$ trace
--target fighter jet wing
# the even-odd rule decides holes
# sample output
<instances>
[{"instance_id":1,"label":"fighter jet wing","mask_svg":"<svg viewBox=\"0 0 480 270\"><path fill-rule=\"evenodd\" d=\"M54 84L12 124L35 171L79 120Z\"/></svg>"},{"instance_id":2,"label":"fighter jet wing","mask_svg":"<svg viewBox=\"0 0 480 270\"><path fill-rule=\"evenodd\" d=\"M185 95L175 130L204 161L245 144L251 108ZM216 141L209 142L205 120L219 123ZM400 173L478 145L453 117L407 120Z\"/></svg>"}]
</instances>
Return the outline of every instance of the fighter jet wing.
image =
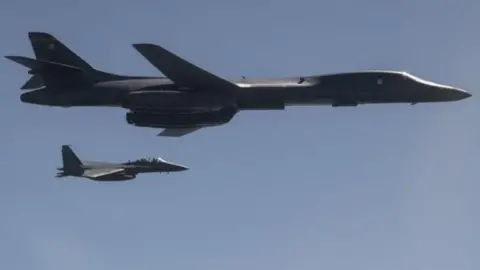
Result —
<instances>
[{"instance_id":1,"label":"fighter jet wing","mask_svg":"<svg viewBox=\"0 0 480 270\"><path fill-rule=\"evenodd\" d=\"M122 168L99 168L97 169L90 169L85 171L83 175L84 177L93 178L93 179L105 176L110 175L116 174L124 171L124 169Z\"/></svg>"},{"instance_id":2,"label":"fighter jet wing","mask_svg":"<svg viewBox=\"0 0 480 270\"><path fill-rule=\"evenodd\" d=\"M157 45L144 43L142 44L133 44L133 47L140 53L155 67L176 84L182 87L186 87L209 91L216 91L231 92L238 88L237 85L213 74L185 60L163 48Z\"/></svg>"},{"instance_id":3,"label":"fighter jet wing","mask_svg":"<svg viewBox=\"0 0 480 270\"><path fill-rule=\"evenodd\" d=\"M191 133L196 131L200 129L200 127L195 127L191 128L168 128L163 130L162 132L158 134L158 136L169 137L180 137Z\"/></svg>"}]
</instances>

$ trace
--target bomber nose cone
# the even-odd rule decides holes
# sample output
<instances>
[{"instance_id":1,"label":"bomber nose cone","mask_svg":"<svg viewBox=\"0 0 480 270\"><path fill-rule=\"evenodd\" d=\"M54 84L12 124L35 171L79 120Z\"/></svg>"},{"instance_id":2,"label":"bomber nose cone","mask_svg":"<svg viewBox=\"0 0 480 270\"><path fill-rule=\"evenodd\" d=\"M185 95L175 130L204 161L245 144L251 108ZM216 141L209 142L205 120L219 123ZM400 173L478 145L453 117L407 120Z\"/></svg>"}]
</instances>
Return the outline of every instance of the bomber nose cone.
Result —
<instances>
[{"instance_id":1,"label":"bomber nose cone","mask_svg":"<svg viewBox=\"0 0 480 270\"><path fill-rule=\"evenodd\" d=\"M451 98L453 100L460 100L468 98L472 96L471 94L461 89L455 88L451 88L453 89L448 89L448 94Z\"/></svg>"},{"instance_id":2,"label":"bomber nose cone","mask_svg":"<svg viewBox=\"0 0 480 270\"><path fill-rule=\"evenodd\" d=\"M470 97L473 95L469 93L468 92L461 89L456 89L453 91L457 93L453 94L455 95L457 100L465 99Z\"/></svg>"},{"instance_id":3,"label":"bomber nose cone","mask_svg":"<svg viewBox=\"0 0 480 270\"><path fill-rule=\"evenodd\" d=\"M461 89L445 86L440 87L436 87L430 88L429 94L432 101L457 101L465 99L471 97L471 94Z\"/></svg>"}]
</instances>

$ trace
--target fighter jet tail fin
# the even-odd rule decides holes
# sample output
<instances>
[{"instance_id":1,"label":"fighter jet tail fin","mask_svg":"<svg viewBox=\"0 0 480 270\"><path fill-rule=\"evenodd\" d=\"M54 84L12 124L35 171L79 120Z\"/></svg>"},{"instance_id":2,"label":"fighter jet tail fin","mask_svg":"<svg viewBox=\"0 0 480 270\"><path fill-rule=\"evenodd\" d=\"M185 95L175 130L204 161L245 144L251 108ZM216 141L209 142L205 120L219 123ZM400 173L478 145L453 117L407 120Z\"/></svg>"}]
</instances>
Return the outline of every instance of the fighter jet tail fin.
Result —
<instances>
[{"instance_id":1,"label":"fighter jet tail fin","mask_svg":"<svg viewBox=\"0 0 480 270\"><path fill-rule=\"evenodd\" d=\"M36 59L40 60L44 60L68 65L80 68L84 70L89 70L94 68L89 64L86 61L76 54L64 44L51 34L43 32L29 32L28 35L31 45L35 55Z\"/></svg>"},{"instance_id":2,"label":"fighter jet tail fin","mask_svg":"<svg viewBox=\"0 0 480 270\"><path fill-rule=\"evenodd\" d=\"M72 171L77 170L81 168L82 162L79 158L74 152L69 145L62 145L62 149L61 150L63 166L64 171Z\"/></svg>"},{"instance_id":3,"label":"fighter jet tail fin","mask_svg":"<svg viewBox=\"0 0 480 270\"><path fill-rule=\"evenodd\" d=\"M213 74L189 62L161 47L154 44L144 43L142 44L133 44L133 47L153 65L161 72L175 83L181 87L186 87L193 88L198 90L232 92L238 89L237 85Z\"/></svg>"}]
</instances>

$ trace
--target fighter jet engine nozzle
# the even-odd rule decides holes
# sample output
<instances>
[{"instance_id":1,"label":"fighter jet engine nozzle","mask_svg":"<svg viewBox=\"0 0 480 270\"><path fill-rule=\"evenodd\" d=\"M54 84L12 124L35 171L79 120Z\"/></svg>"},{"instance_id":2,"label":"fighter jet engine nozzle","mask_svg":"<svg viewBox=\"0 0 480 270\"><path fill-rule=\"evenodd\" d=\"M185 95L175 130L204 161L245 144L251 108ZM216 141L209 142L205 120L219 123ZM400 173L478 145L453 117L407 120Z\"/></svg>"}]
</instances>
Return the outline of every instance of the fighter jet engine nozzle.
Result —
<instances>
[{"instance_id":1,"label":"fighter jet engine nozzle","mask_svg":"<svg viewBox=\"0 0 480 270\"><path fill-rule=\"evenodd\" d=\"M216 111L189 113L167 113L145 112L130 112L126 114L126 122L132 125L144 127L165 128L201 127L222 125L227 123L237 114L237 109L229 107Z\"/></svg>"},{"instance_id":2,"label":"fighter jet engine nozzle","mask_svg":"<svg viewBox=\"0 0 480 270\"><path fill-rule=\"evenodd\" d=\"M127 174L123 175L123 180L131 180L136 178L136 176L134 175L130 175Z\"/></svg>"}]
</instances>

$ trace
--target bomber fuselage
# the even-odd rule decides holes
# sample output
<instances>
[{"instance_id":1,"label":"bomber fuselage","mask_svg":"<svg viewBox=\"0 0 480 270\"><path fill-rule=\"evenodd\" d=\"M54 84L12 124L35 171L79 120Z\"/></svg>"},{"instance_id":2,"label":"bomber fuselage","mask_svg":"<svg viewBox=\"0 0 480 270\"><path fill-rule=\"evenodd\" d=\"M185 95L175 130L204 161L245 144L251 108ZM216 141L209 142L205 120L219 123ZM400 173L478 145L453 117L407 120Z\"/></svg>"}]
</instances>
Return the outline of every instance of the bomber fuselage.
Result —
<instances>
[{"instance_id":1,"label":"bomber fuselage","mask_svg":"<svg viewBox=\"0 0 480 270\"><path fill-rule=\"evenodd\" d=\"M105 106L122 107L134 110L183 111L209 111L232 105L239 110L270 110L283 109L287 106L321 105L342 106L355 106L360 104L441 102L461 100L470 96L467 92L459 89L426 81L404 72L386 71L366 71L362 72L342 73L328 75L271 79L237 80L232 82L239 86L238 90L232 95L223 95L208 89L181 89L166 78L157 78L111 81L97 83L90 88L55 91L47 88L36 90L22 94L20 98L23 102L42 105L66 107L81 106Z\"/></svg>"}]
</instances>

